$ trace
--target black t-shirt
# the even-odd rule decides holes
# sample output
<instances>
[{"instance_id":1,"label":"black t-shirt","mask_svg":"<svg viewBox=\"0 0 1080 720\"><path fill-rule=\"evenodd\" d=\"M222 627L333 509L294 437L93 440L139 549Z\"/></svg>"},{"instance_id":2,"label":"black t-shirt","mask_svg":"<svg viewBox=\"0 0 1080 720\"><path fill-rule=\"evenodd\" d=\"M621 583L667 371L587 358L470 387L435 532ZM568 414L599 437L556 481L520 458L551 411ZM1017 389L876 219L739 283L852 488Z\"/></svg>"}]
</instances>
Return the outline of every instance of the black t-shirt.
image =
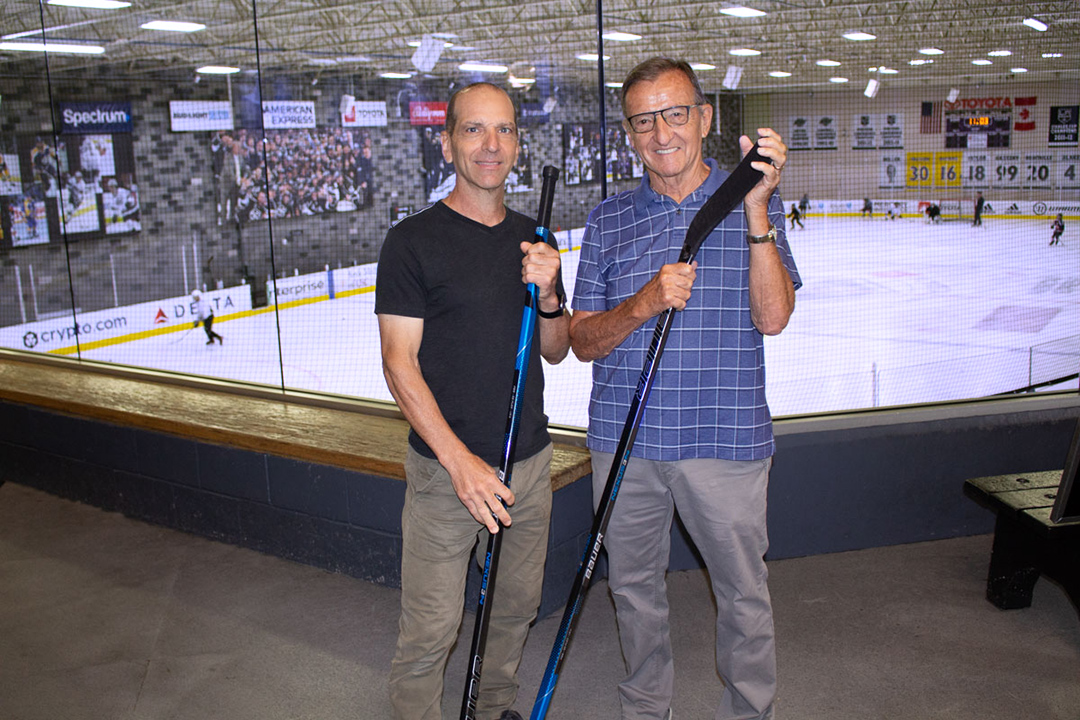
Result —
<instances>
[{"instance_id":1,"label":"black t-shirt","mask_svg":"<svg viewBox=\"0 0 1080 720\"><path fill-rule=\"evenodd\" d=\"M469 450L495 467L501 460L522 317L527 291L521 275L521 242L535 238L535 221L508 209L505 221L491 228L467 218L440 202L401 221L387 233L377 269L375 313L423 318L424 324L419 359L421 371L446 421ZM543 406L544 381L539 352L539 331L537 327L528 371L515 456L518 460L533 456L550 442ZM427 458L436 456L414 430L409 435L410 445Z\"/></svg>"}]
</instances>

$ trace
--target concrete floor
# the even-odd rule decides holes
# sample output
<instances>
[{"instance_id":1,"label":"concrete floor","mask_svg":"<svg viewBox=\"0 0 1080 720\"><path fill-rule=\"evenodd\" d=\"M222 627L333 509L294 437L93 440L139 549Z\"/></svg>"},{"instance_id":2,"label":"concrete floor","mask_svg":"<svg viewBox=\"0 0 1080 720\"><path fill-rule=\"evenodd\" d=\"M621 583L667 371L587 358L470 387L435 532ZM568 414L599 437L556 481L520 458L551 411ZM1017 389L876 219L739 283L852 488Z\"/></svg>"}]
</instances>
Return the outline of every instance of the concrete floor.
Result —
<instances>
[{"instance_id":1,"label":"concrete floor","mask_svg":"<svg viewBox=\"0 0 1080 720\"><path fill-rule=\"evenodd\" d=\"M0 486L0 720L318 720L388 718L385 682L396 634L398 591L132 520L9 483ZM976 537L770 562L781 680L778 720L897 719L924 720L1080 720L1080 618L1059 587L1040 579L1031 609L1001 612L983 599L991 537ZM548 718L617 718L615 687L622 669L611 603L604 582L592 587ZM712 604L702 571L674 573L669 578L677 675L675 717L708 719L721 692L711 653ZM521 669L520 711L527 716L559 623L558 615L540 620L530 637ZM445 717L457 717L472 615L466 615L467 628L448 669Z\"/></svg>"}]
</instances>

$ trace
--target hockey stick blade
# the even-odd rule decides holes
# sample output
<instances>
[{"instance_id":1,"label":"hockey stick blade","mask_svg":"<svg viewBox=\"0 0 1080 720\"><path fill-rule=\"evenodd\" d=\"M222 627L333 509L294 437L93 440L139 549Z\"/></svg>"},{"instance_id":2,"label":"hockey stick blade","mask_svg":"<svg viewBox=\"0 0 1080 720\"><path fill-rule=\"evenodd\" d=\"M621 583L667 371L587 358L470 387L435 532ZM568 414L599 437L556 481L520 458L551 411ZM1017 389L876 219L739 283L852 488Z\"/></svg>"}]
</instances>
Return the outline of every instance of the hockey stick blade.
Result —
<instances>
[{"instance_id":1,"label":"hockey stick blade","mask_svg":"<svg viewBox=\"0 0 1080 720\"><path fill-rule=\"evenodd\" d=\"M658 365L675 317L674 311L669 308L660 314L635 393L632 399L601 500L598 506L586 545L586 550L571 589L549 661L529 720L544 720L550 705L561 667L600 553L606 531L652 387ZM764 174L750 167L751 162L768 161L758 153L756 143L732 173L697 212L691 222L680 255L679 262L691 263L705 239L744 198Z\"/></svg>"},{"instance_id":2,"label":"hockey stick blade","mask_svg":"<svg viewBox=\"0 0 1080 720\"><path fill-rule=\"evenodd\" d=\"M704 240L743 199L748 191L754 187L764 174L753 168L750 162L769 162L766 157L760 156L756 142L733 172L696 213L687 231L679 261L689 263L696 255Z\"/></svg>"},{"instance_id":3,"label":"hockey stick blade","mask_svg":"<svg viewBox=\"0 0 1080 720\"><path fill-rule=\"evenodd\" d=\"M474 720L476 712L485 647L491 615L490 607L494 592L503 535L501 523L496 519L501 531L489 535L486 550L469 661L460 718L464 720ZM510 485L522 408L522 403L537 321L538 303L538 288L530 282L527 286L527 299L523 312L515 363L514 375L499 473L500 478L506 487ZM559 170L552 166L545 166L542 171L543 183L534 242L546 242L550 232L548 228Z\"/></svg>"}]
</instances>

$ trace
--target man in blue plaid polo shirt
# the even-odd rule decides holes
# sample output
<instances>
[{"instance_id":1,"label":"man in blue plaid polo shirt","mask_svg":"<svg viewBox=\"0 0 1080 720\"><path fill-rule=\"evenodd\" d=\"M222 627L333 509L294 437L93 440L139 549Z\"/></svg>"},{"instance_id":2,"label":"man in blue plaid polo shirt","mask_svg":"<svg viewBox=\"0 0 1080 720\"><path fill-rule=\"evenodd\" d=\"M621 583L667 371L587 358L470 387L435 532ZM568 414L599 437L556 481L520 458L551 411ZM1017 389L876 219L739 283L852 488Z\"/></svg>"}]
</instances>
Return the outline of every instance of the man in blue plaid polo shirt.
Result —
<instances>
[{"instance_id":1,"label":"man in blue plaid polo shirt","mask_svg":"<svg viewBox=\"0 0 1080 720\"><path fill-rule=\"evenodd\" d=\"M801 283L785 238L783 201L775 194L788 148L772 129L759 129L759 152L770 161L752 164L765 175L739 206L705 241L694 264L676 262L692 217L728 175L701 154L713 112L687 62L653 57L632 70L622 86L622 106L631 143L648 171L640 186L605 200L590 214L582 245L570 330L572 346L579 360L594 361L588 442L593 458L594 499L599 502L654 330L653 318L669 307L679 311L668 340L605 539L627 677L618 687L623 720L670 718L674 679L665 582L673 514L676 507L707 565L718 609L716 659L726 689L715 717L719 720L772 717L776 686L774 634L764 555L767 549L766 494L774 442L764 389L763 336L780 333L793 311L795 290ZM739 139L744 154L753 143L745 136Z\"/></svg>"}]
</instances>

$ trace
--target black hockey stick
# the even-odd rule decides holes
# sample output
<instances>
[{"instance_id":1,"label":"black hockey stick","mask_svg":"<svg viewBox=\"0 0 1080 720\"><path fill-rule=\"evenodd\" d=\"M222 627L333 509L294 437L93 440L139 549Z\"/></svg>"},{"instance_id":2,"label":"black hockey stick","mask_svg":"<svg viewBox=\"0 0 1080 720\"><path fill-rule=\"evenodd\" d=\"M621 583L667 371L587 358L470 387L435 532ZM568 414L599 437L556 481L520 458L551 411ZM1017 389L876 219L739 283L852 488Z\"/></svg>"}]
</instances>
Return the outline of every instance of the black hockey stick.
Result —
<instances>
[{"instance_id":1,"label":"black hockey stick","mask_svg":"<svg viewBox=\"0 0 1080 720\"><path fill-rule=\"evenodd\" d=\"M670 307L660 314L639 380L617 447L612 467L588 537L586 551L573 584L551 655L529 720L544 720L558 679L560 669L601 549L606 531L654 380L656 371L676 313ZM704 240L743 199L762 177L762 173L750 167L751 162L768 162L758 153L756 143L735 170L696 213L688 229L678 262L688 264L692 262Z\"/></svg>"},{"instance_id":2,"label":"black hockey stick","mask_svg":"<svg viewBox=\"0 0 1080 720\"><path fill-rule=\"evenodd\" d=\"M501 531L489 535L486 551L460 719L473 720L475 716L485 647L490 619L490 604L494 594L503 534L501 523L496 519ZM514 373L514 381L509 405L502 457L499 472L500 479L506 486L510 485L520 421L524 391L537 321L538 303L538 290L535 284L529 282L527 299L523 312ZM543 183L534 242L547 242L555 187L560 170L552 166L545 166L542 171Z\"/></svg>"}]
</instances>

